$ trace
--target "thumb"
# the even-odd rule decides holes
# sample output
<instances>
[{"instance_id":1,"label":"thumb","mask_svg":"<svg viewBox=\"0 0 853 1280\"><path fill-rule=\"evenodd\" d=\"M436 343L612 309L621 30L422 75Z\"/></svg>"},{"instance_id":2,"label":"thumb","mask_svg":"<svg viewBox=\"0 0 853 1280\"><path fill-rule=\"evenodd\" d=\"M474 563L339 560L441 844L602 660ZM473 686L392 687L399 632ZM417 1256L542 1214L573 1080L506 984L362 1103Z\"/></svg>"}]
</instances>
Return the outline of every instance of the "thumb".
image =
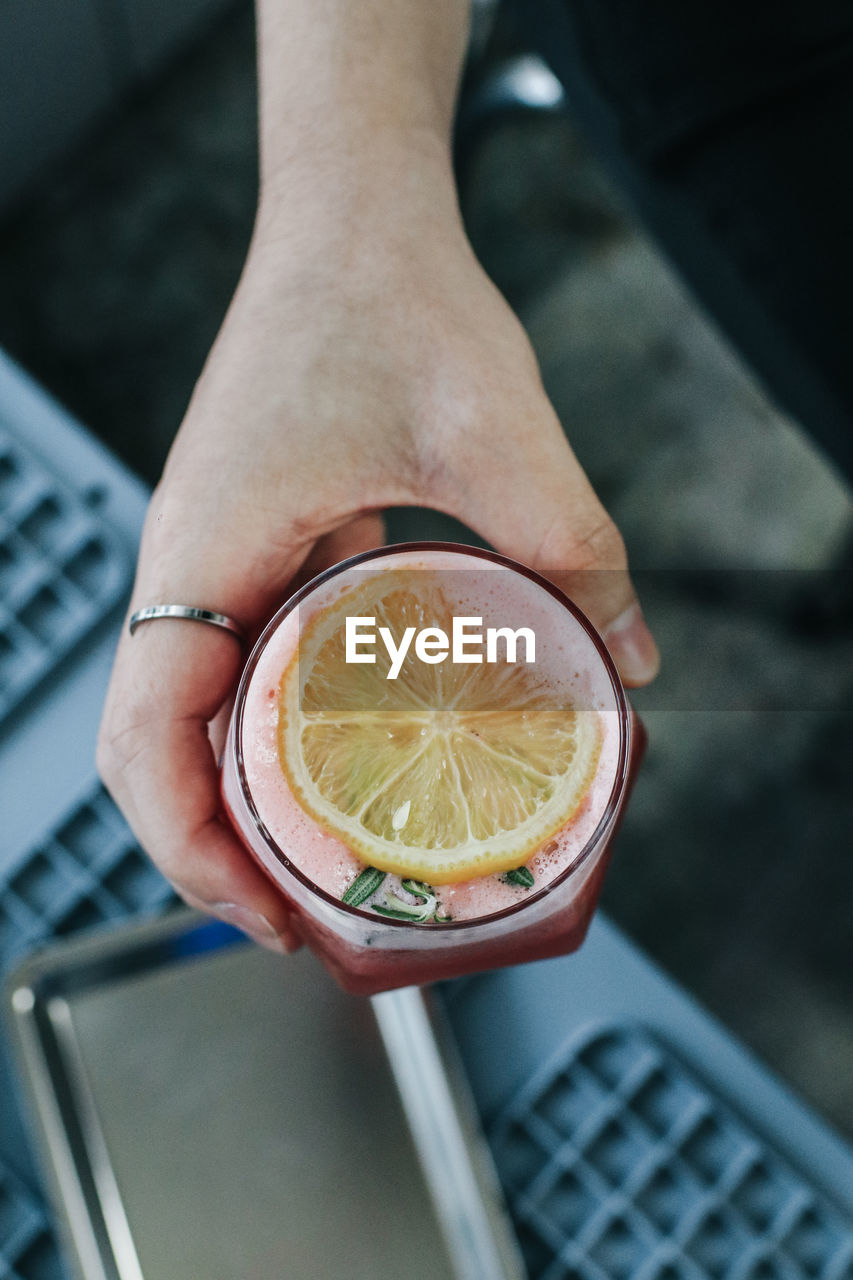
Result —
<instances>
[{"instance_id":1,"label":"thumb","mask_svg":"<svg viewBox=\"0 0 853 1280\"><path fill-rule=\"evenodd\" d=\"M659 653L645 621L628 571L625 547L618 529L601 504L575 456L549 403L544 413L526 428L502 433L508 447L496 453L492 437L488 458L474 459L474 466L483 479L465 498L464 510L456 512L497 550L530 566L554 583L581 607L602 635L625 685L638 686L652 681L659 668Z\"/></svg>"}]
</instances>

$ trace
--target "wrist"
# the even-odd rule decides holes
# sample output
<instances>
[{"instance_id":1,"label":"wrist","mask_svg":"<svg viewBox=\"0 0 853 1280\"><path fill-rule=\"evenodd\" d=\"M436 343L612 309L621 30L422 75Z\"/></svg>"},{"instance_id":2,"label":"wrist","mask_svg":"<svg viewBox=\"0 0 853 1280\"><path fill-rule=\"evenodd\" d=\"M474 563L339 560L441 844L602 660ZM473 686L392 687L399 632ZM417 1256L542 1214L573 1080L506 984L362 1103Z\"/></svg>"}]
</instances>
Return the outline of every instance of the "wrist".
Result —
<instances>
[{"instance_id":1,"label":"wrist","mask_svg":"<svg viewBox=\"0 0 853 1280\"><path fill-rule=\"evenodd\" d=\"M430 162L437 157L449 170L453 116L460 73L467 44L470 0L357 0L326 0L319 6L316 0L257 0L261 182L263 195L296 181L301 191L333 182L338 170L362 170L366 178L399 168L401 155L421 155Z\"/></svg>"},{"instance_id":2,"label":"wrist","mask_svg":"<svg viewBox=\"0 0 853 1280\"><path fill-rule=\"evenodd\" d=\"M334 259L336 246L342 249L355 244L381 244L384 253L392 254L396 244L427 235L438 227L458 229L461 225L449 142L430 128L397 129L385 126L367 137L350 131L333 136L314 136L297 152L279 155L262 170L258 210L252 249L278 249L291 258L311 260L313 249Z\"/></svg>"}]
</instances>

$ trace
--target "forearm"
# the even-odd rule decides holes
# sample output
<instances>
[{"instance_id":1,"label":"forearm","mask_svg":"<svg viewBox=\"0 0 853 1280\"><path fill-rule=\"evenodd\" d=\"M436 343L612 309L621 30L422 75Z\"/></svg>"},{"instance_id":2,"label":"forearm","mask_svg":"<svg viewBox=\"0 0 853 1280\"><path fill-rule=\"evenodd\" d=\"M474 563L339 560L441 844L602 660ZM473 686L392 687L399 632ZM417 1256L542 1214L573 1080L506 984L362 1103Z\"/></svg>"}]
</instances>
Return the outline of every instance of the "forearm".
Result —
<instances>
[{"instance_id":1,"label":"forearm","mask_svg":"<svg viewBox=\"0 0 853 1280\"><path fill-rule=\"evenodd\" d=\"M257 0L262 195L297 175L332 170L354 156L381 155L385 146L442 147L448 153L455 99L468 32L469 0Z\"/></svg>"}]
</instances>

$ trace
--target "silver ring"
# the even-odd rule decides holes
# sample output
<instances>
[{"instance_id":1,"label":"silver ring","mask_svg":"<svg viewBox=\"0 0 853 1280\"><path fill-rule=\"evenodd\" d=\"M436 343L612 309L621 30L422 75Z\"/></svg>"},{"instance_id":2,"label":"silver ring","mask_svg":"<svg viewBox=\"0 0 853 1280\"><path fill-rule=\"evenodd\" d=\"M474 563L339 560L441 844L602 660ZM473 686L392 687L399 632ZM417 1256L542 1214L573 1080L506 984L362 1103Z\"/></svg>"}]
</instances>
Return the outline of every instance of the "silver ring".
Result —
<instances>
[{"instance_id":1,"label":"silver ring","mask_svg":"<svg viewBox=\"0 0 853 1280\"><path fill-rule=\"evenodd\" d=\"M243 629L236 621L221 613L204 608L174 604L161 604L147 607L134 612L129 619L129 631L132 636L140 623L163 618L173 618L195 620L216 626L230 632L242 642L247 638Z\"/></svg>"}]
</instances>

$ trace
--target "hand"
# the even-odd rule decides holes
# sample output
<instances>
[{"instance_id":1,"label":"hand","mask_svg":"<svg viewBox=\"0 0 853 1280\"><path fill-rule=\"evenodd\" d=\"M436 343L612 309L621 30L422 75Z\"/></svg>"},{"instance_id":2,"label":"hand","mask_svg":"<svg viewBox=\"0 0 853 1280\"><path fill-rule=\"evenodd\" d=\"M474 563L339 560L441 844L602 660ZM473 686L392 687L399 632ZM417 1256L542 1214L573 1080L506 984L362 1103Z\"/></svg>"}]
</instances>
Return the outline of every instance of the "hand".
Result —
<instances>
[{"instance_id":1,"label":"hand","mask_svg":"<svg viewBox=\"0 0 853 1280\"><path fill-rule=\"evenodd\" d=\"M322 200L310 208L314 195L264 203L242 280L148 509L131 609L163 601L197 604L226 613L256 633L301 577L382 542L380 511L390 505L424 505L458 516L499 550L556 578L598 625L627 684L645 683L656 671L657 655L630 584L622 540L584 477L542 388L534 356L516 318L477 264L462 230L445 154L427 146L386 146L369 171L337 156ZM188 902L233 921L265 945L288 949L299 944L284 902L221 819L216 758L208 727L233 694L243 655L233 636L196 623L170 620L147 624L119 644L98 747L101 773L144 847Z\"/></svg>"}]
</instances>

